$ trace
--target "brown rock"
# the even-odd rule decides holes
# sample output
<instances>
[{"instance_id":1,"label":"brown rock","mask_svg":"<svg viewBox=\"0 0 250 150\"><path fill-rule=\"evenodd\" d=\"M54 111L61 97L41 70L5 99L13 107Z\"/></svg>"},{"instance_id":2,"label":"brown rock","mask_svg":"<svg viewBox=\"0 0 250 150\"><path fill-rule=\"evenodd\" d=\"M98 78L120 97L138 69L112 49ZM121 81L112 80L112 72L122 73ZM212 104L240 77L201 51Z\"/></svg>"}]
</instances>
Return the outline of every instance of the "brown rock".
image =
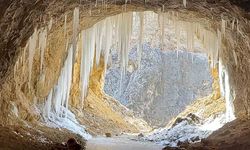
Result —
<instances>
[{"instance_id":1,"label":"brown rock","mask_svg":"<svg viewBox=\"0 0 250 150\"><path fill-rule=\"evenodd\" d=\"M106 138L107 137L111 137L111 133L105 133Z\"/></svg>"},{"instance_id":2,"label":"brown rock","mask_svg":"<svg viewBox=\"0 0 250 150\"><path fill-rule=\"evenodd\" d=\"M77 143L77 142L74 138L70 138L67 142L67 146L68 150L81 150L82 149L81 145Z\"/></svg>"}]
</instances>

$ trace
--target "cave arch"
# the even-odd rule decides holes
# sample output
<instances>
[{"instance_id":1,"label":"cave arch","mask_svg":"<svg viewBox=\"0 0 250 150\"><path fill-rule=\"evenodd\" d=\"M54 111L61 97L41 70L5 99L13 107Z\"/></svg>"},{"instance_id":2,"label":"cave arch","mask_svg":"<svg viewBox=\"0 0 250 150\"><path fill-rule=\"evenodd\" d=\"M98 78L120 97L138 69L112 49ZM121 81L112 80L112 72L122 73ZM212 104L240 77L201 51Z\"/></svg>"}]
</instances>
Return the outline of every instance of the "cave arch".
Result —
<instances>
[{"instance_id":1,"label":"cave arch","mask_svg":"<svg viewBox=\"0 0 250 150\"><path fill-rule=\"evenodd\" d=\"M35 118L27 114L31 111L29 107L30 103L38 99L42 99L47 96L49 91L57 81L58 76L66 55L64 49L65 45L59 43L66 43L63 32L65 13L68 17L67 26L69 35L73 34L71 29L73 12L74 8L78 7L82 9L89 7L90 3L74 1L67 2L63 1L39 1L35 3L31 3L27 1L12 1L4 4L3 10L0 14L1 24L0 36L1 60L1 83L3 83L1 89L1 100L2 98L1 108L3 108L2 116L7 111L12 108L8 101L12 96L12 101L17 104L26 100L25 105L19 107L24 107L25 114L22 118L29 120L29 116L31 120ZM229 84L233 87L235 112L237 118L249 117L249 88L250 82L248 74L250 69L248 64L249 52L249 21L244 11L233 5L229 1L221 2L217 2L187 1L187 8L183 7L182 1L176 1L172 0L167 2L159 1L148 1L145 5L144 1L133 1L125 6L123 1L116 1L116 3L110 4L103 8L96 7L91 8L91 16L90 16L90 9L80 13L80 23L81 29L85 29L108 16L120 13L126 9L126 11L140 11L149 10L157 12L164 7L164 11L170 10L180 12L180 18L185 21L199 22L206 27L215 31L220 28L222 19L226 20L229 24L226 28L226 35L223 40L223 46L221 59L229 75ZM50 24L52 18L53 27L48 35L49 47L45 56L48 62L47 66L48 72L46 75L52 77L50 82L43 87L39 86L38 65L39 59L35 60L35 65L32 79L32 90L28 92L27 80L23 80L25 75L19 76L17 80L13 78L14 63L24 54L23 50L26 42L35 30ZM20 100L20 96L10 94L14 91L19 91L30 93ZM233 25L237 24L237 28L231 29ZM95 16L95 12L100 14ZM6 118L2 120L10 120ZM38 86L41 89L37 90ZM245 94L239 94L243 92Z\"/></svg>"}]
</instances>

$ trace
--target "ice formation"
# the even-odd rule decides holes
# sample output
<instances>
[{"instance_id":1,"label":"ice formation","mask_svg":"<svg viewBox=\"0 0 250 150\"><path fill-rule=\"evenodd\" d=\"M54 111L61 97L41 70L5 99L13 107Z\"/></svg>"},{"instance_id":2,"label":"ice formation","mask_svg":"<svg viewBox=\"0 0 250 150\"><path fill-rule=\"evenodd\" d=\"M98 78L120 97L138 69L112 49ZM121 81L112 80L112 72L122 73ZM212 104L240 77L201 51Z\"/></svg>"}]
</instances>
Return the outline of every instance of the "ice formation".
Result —
<instances>
[{"instance_id":1,"label":"ice formation","mask_svg":"<svg viewBox=\"0 0 250 150\"><path fill-rule=\"evenodd\" d=\"M51 18L48 25L48 30L50 31L52 29L53 23L53 18Z\"/></svg>"},{"instance_id":2,"label":"ice formation","mask_svg":"<svg viewBox=\"0 0 250 150\"><path fill-rule=\"evenodd\" d=\"M183 0L183 4L186 9L187 4L187 0Z\"/></svg>"},{"instance_id":3,"label":"ice formation","mask_svg":"<svg viewBox=\"0 0 250 150\"><path fill-rule=\"evenodd\" d=\"M74 10L73 15L73 33L72 37L73 51L73 61L75 60L76 50L77 41L79 26L79 22L80 24L79 19L79 14L80 16L79 12L79 8L77 6Z\"/></svg>"},{"instance_id":4,"label":"ice formation","mask_svg":"<svg viewBox=\"0 0 250 150\"><path fill-rule=\"evenodd\" d=\"M33 34L30 38L28 44L29 42L29 53L28 60L29 76L29 84L31 80L32 70L33 61L35 53L37 46L37 41L38 37L37 33L37 29L36 28ZM29 86L30 88L30 83Z\"/></svg>"},{"instance_id":5,"label":"ice formation","mask_svg":"<svg viewBox=\"0 0 250 150\"><path fill-rule=\"evenodd\" d=\"M66 40L67 37L67 15L65 15L64 24L64 36Z\"/></svg>"},{"instance_id":6,"label":"ice formation","mask_svg":"<svg viewBox=\"0 0 250 150\"><path fill-rule=\"evenodd\" d=\"M42 72L43 68L44 54L46 49L47 39L47 29L46 27L42 29L41 30L39 34L39 43L40 57L40 72Z\"/></svg>"},{"instance_id":7,"label":"ice formation","mask_svg":"<svg viewBox=\"0 0 250 150\"><path fill-rule=\"evenodd\" d=\"M143 12L139 12L140 24L140 31L139 36L138 49L138 53L137 51L138 55L138 65L140 65L142 54L142 50L143 46L142 48L143 44L142 46L143 42L143 38L144 34L143 35L144 29L144 13Z\"/></svg>"},{"instance_id":8,"label":"ice formation","mask_svg":"<svg viewBox=\"0 0 250 150\"><path fill-rule=\"evenodd\" d=\"M223 62L219 61L219 67L218 65L219 71L220 87L221 95L225 97L226 103L226 121L229 122L235 119L234 110L233 102L234 98L234 91L230 85L229 80L229 76L226 67L221 63Z\"/></svg>"},{"instance_id":9,"label":"ice formation","mask_svg":"<svg viewBox=\"0 0 250 150\"><path fill-rule=\"evenodd\" d=\"M58 118L67 118L68 103L72 77L72 64L73 54L73 50L72 45L69 50L67 58L61 71L60 77L59 77L57 85L51 91L47 99L45 109L47 110L45 114L50 120L54 120Z\"/></svg>"},{"instance_id":10,"label":"ice formation","mask_svg":"<svg viewBox=\"0 0 250 150\"><path fill-rule=\"evenodd\" d=\"M45 102L44 110L43 114L45 119L47 119L49 125L50 124L51 124L56 127L58 126L64 128L66 128L78 134L79 134L87 139L91 137L86 131L85 131L83 126L79 124L75 117L75 115L68 109L70 92L72 79L72 70L73 64L72 66L73 60L73 46L70 46L68 53L68 55L65 61L64 65L62 69L56 86L52 89L51 90Z\"/></svg>"},{"instance_id":11,"label":"ice formation","mask_svg":"<svg viewBox=\"0 0 250 150\"><path fill-rule=\"evenodd\" d=\"M159 25L160 29L161 37L160 35L161 43L161 48L163 51L164 47L164 40L165 36L164 38L165 29L164 31L165 27L165 23L164 19L165 17L165 13L160 13L159 16L159 21L160 27Z\"/></svg>"},{"instance_id":12,"label":"ice formation","mask_svg":"<svg viewBox=\"0 0 250 150\"><path fill-rule=\"evenodd\" d=\"M120 57L121 62L122 74L126 73L126 69L128 62L128 56L129 44L132 31L132 16L133 18L132 12L127 12L129 13L124 13L117 15L113 17L109 17L101 21L90 28L82 31L82 42L83 48L82 46L81 67L81 73L80 77L81 83L80 87L81 91L81 95L80 100L83 105L83 100L87 93L89 77L92 68L95 61L95 65L99 65L101 55L103 55L105 68L106 68L108 61L109 54L112 47L116 47Z\"/></svg>"},{"instance_id":13,"label":"ice formation","mask_svg":"<svg viewBox=\"0 0 250 150\"><path fill-rule=\"evenodd\" d=\"M221 24L221 31L223 34L223 36L225 36L226 30L226 22L223 18Z\"/></svg>"}]
</instances>

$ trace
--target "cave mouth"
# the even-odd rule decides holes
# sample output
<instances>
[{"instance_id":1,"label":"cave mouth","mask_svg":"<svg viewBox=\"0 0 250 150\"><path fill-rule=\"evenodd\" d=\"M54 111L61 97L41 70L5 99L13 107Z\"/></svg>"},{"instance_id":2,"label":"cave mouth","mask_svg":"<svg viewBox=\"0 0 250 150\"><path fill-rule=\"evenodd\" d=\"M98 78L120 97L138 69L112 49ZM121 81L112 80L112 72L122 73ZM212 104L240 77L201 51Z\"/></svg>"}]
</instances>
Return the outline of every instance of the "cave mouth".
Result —
<instances>
[{"instance_id":1,"label":"cave mouth","mask_svg":"<svg viewBox=\"0 0 250 150\"><path fill-rule=\"evenodd\" d=\"M184 58L191 64L183 63L190 67L198 61L197 57L205 59L206 69L211 80L211 91L189 105L174 120L164 121L159 124L149 123L154 128L164 127L168 121L171 127L160 129L150 133L143 140L159 142L159 135L166 139L169 131L182 131L190 129L195 133L196 129L215 130L219 128L211 129L213 124L220 123L221 112L226 113L222 120L228 122L234 119L234 105L237 115L248 115L247 102L239 103L241 96L238 88L247 77L245 76L247 60L240 57L245 53L239 53L239 49L249 46L247 33L243 33L246 22L239 14L239 20L235 18L233 11L219 17L213 14L213 10L221 12L220 8L210 3L197 3L202 5L195 5L191 2L189 6L197 7L197 12L188 10L184 0L184 6L180 6L175 10L170 6L169 11L165 11L164 4L161 8L157 5L154 13L150 12L131 12L128 10L138 8L126 4L121 7L121 11L117 11L115 5L109 8L93 9L100 13L103 9L107 15L94 16L92 10L79 14L80 8L76 7L73 11L58 18L45 19L41 16L42 23L35 27L33 34L27 39L21 33L20 41L28 40L26 45L20 47L19 52L15 53L15 60L10 76L6 77L1 94L2 101L1 108L3 108L1 121L5 124L16 122L16 119L26 122L47 126L55 131L59 128L65 128L85 138L91 138L90 133L97 135L110 132L118 133L125 132L135 133L141 131L138 127L143 121L135 122L136 117L127 108L123 107L113 98L106 95L103 91L104 75L106 75L106 81L114 64L119 70L119 77L121 81L118 90L118 96L122 96L139 87L125 88L127 83L137 83L126 81L127 75L145 69L144 65L145 61L152 67L153 54L157 53L164 63L158 65L168 64L162 57L169 55L179 62ZM163 87L157 86L163 83L156 80L158 84L146 92L151 97L165 92ZM200 106L203 106L205 123L200 126L200 117L193 113L199 111ZM203 15L200 13L207 5L216 7ZM134 104L127 101L126 97L120 101L130 109ZM147 25L142 22L150 22L152 26L156 27L156 30L147 29ZM11 32L17 25L4 25L3 29L9 27ZM135 33L133 22L137 22L138 29ZM144 60L148 52L152 60ZM148 13L156 21L152 21L147 17ZM151 36L146 36L146 31L152 31ZM158 78L157 73L155 78L163 80L164 75ZM204 138L212 132L204 132ZM163 66L162 73L169 68ZM235 42L242 42L241 48ZM118 53L113 55L113 50L117 49ZM180 137L172 143L177 144ZM12 9L16 5L11 5L8 9ZM191 124L192 128L184 128ZM237 31L236 37L232 32ZM72 18L66 18L72 14ZM18 20L17 14L14 20ZM192 71L188 67L183 68ZM171 28L166 30L165 26ZM237 71L241 73L238 77ZM10 42L6 44L2 44L8 46ZM162 61L158 58L157 62ZM247 88L244 92L248 93ZM237 66L236 70L232 69ZM179 136L184 133L180 132ZM134 52L136 57L134 60ZM8 101L11 97L12 101ZM176 6L176 3L171 4ZM176 116L179 112L173 115Z\"/></svg>"},{"instance_id":2,"label":"cave mouth","mask_svg":"<svg viewBox=\"0 0 250 150\"><path fill-rule=\"evenodd\" d=\"M178 12L171 12L160 14L149 11L144 12L133 12L133 19L131 39L128 55L128 64L125 71L121 66L121 56L115 47L111 49L107 64L107 68L105 76L104 92L113 97L134 113L136 117L142 118L155 130L151 133L144 133L147 135L144 139L155 142L172 146L177 146L178 141L183 140L196 142L206 137L223 126L227 122L234 120L232 101L226 106L225 94L230 86L226 78L226 72L219 61L219 42L218 38L221 38L219 34L215 35L209 31L199 31L200 26L195 23L185 22L178 22ZM171 137L180 136L176 140L169 142ZM200 36L199 32L207 32ZM170 131L162 131L163 128ZM181 132L185 130L190 130L186 132ZM226 109L230 109L230 113Z\"/></svg>"},{"instance_id":3,"label":"cave mouth","mask_svg":"<svg viewBox=\"0 0 250 150\"><path fill-rule=\"evenodd\" d=\"M139 117L144 118L152 127L165 127L169 121L183 111L190 104L195 100L210 95L213 91L219 89L212 89L212 85L214 80L211 74L212 69L210 67L209 60L206 54L201 53L203 47L198 41L194 42L194 48L196 52L189 51L186 47L187 39L185 30L175 29L176 22L173 23L165 18L166 19L163 24L156 13L149 11L143 13L143 17L139 16L137 12L133 12L133 17L132 34L130 48L128 55L129 58L127 70L124 77L122 77L119 55L116 49L111 49L111 53L109 58L108 67L105 77L104 91L109 95L116 99L125 106L133 111ZM139 49L139 44L142 44L141 61L138 61ZM141 25L140 24L140 17L148 20ZM177 30L180 30L180 37L176 37ZM143 36L140 40L140 32L143 32ZM179 42L176 38L180 38Z\"/></svg>"},{"instance_id":4,"label":"cave mouth","mask_svg":"<svg viewBox=\"0 0 250 150\"><path fill-rule=\"evenodd\" d=\"M177 124L173 118L183 111L195 99L201 98L201 95L206 96L213 100L220 99L221 106L211 114L207 108L199 109L184 115L189 115L200 111L206 115L207 119L213 115L216 116L223 112L224 104L220 98L224 96L231 102L229 106L231 109L233 98L225 68L220 60L220 49L225 30L225 21L222 20L221 29L214 30L208 23L198 22L192 22L185 20L186 14L181 12L177 12L173 11L165 12L163 8L156 13L152 11L146 11L138 12L128 11L112 16L107 17L86 29L79 32L79 9L77 6L73 12L73 19L72 42L68 43L67 38L63 39L65 42L66 52L62 55L64 62L57 83L50 91L44 103L39 107L46 122L51 122L62 127L66 128L87 138L91 137L78 123L77 116L85 115L92 112L100 121L100 117L106 118L108 113L108 117L117 117L112 114L113 108L110 110L96 105L101 102L94 99L88 99L88 95L103 95L99 90L103 90L102 84L99 79L90 80L93 78L101 78L99 76L108 72L114 61L114 65L119 67L120 73L120 81L119 88L115 87L118 91L120 98L115 97L133 111L135 115L144 119L154 128L165 127L172 120L173 124ZM44 42L46 39L47 29L43 28L35 30L28 43L29 56L28 69L29 74L28 79L28 88L32 87L32 77L33 59L37 56L32 52L37 48L36 43L39 36L39 47L41 50L41 58L44 56ZM150 100L144 93L132 93L133 95L144 95L145 97L134 97L122 93L130 93L133 89L125 88L123 83L132 85L133 82L126 81L128 72L132 73L136 69L141 70L143 75L150 78L154 76L155 85L151 87L143 84L149 80L141 78L138 85L142 87L141 91L149 93ZM178 70L172 77L181 77L175 81L181 84L188 84L188 87L175 85L168 89L164 78L171 78L171 76L166 77L165 73L171 73L171 69L166 66L159 68L161 71L154 70L150 71L155 74L151 76L142 70L154 65L159 66L159 65L168 64L167 59L176 58L176 64L186 64L180 70L176 67L171 68ZM168 92L178 98L171 100L172 104L166 102L162 103L158 100L156 100L158 104L154 104L154 97L158 99ZM40 65L40 84L42 85L46 83L43 65ZM71 108L82 109L88 111L79 115L75 116L75 112L72 112ZM132 109L136 103L127 102L134 99L141 100L139 107ZM63 34L67 37L67 16L65 17ZM89 116L83 116L80 120L83 124L87 122ZM167 104L180 107L168 109L163 107ZM138 131L137 126L131 130L125 127L127 131L132 132ZM127 119L128 111L120 118L126 118L128 123L132 121ZM191 84L191 78L201 80ZM191 69L196 65L201 68L195 71ZM190 70L190 79L184 70ZM198 88L190 90L194 85L199 85ZM119 112L123 110L119 115L124 114L124 110L115 109ZM186 97L188 102L184 102L182 97ZM50 22L48 28L52 28L52 22ZM149 108L152 102L154 109ZM132 88L139 90L140 88L136 86ZM196 104L196 108L207 106L200 106ZM160 58L153 58L156 54ZM40 64L43 64L43 59L40 60ZM146 99L148 99L148 103L144 104ZM161 109L167 110L162 113ZM198 65L203 63L203 67ZM229 113L233 113L232 108ZM76 90L73 92L71 87ZM148 64L142 64L146 61ZM213 88L212 83L216 85ZM160 86L163 82L165 85ZM148 56L150 60L146 60ZM107 126L111 126L108 122ZM147 86L148 90L144 89ZM121 128L119 123L118 128Z\"/></svg>"}]
</instances>

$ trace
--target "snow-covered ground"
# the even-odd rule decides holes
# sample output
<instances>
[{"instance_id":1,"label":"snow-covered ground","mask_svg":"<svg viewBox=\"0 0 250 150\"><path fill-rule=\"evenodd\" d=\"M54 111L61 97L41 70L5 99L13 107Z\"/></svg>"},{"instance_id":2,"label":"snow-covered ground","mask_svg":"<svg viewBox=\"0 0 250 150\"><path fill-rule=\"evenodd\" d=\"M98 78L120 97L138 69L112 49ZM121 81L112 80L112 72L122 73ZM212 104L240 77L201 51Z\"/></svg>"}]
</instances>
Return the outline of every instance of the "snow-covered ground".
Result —
<instances>
[{"instance_id":1,"label":"snow-covered ground","mask_svg":"<svg viewBox=\"0 0 250 150\"><path fill-rule=\"evenodd\" d=\"M222 127L225 123L225 114L222 114L215 118L210 118L205 121L201 123L196 123L192 122L191 123L189 118L183 120L170 128L164 128L158 129L150 133L144 137L140 138L140 140L147 141L151 141L161 145L164 145L173 147L177 147L179 142L183 143L184 142L192 143L197 142L207 137L211 134L216 130Z\"/></svg>"}]
</instances>

